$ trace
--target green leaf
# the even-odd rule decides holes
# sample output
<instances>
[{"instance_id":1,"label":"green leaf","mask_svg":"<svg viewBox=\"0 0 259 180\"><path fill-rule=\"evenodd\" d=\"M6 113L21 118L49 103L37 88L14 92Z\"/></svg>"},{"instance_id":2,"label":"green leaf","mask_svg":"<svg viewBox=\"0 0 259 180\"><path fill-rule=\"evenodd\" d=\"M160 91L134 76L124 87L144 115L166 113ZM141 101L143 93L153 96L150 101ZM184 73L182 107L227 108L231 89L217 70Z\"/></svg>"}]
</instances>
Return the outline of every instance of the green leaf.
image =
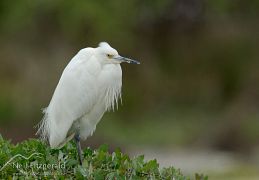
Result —
<instances>
[{"instance_id":1,"label":"green leaf","mask_svg":"<svg viewBox=\"0 0 259 180\"><path fill-rule=\"evenodd\" d=\"M47 145L36 139L30 139L22 142L14 146L10 141L6 140L0 135L0 169L9 160L16 155L19 154L25 157L29 157L33 153L40 153L40 156L33 156L28 159L21 157L16 158L12 161L22 166L18 168L10 166L3 168L0 174L0 179L79 179L130 179L134 180L143 179L165 179L186 180L190 179L189 177L182 175L181 171L172 167L159 169L159 165L156 160L145 162L144 155L139 156L132 159L126 154L123 154L118 148L110 154L107 145L101 145L97 150L93 150L90 148L85 148L83 151L83 166L79 165L75 142L68 142L62 149L52 149ZM53 166L53 168L44 169L27 167L26 165L36 166L39 164ZM207 176L195 174L196 180L208 180ZM64 164L64 167L54 166L54 165ZM37 177L32 175L37 173Z\"/></svg>"}]
</instances>

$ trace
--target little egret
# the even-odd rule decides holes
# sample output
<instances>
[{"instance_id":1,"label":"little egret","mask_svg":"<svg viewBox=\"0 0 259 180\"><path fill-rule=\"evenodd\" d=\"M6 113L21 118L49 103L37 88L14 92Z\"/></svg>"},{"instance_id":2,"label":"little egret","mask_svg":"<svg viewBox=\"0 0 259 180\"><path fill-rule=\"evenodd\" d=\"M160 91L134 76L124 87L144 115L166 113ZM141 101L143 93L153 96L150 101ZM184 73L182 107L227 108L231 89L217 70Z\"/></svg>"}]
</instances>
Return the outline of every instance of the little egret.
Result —
<instances>
[{"instance_id":1,"label":"little egret","mask_svg":"<svg viewBox=\"0 0 259 180\"><path fill-rule=\"evenodd\" d=\"M85 48L79 51L71 60L64 70L58 83L48 107L43 110L44 116L39 125L39 128L36 134L40 135L42 139L48 141L51 148L61 148L65 143L74 138L76 142L80 165L82 162L82 157L80 139L84 140L94 132L98 123L106 111L118 107L118 101L121 97L122 73L120 63L125 62L135 64L140 64L139 62L119 55L117 51L105 42L101 42L97 48Z\"/></svg>"}]
</instances>

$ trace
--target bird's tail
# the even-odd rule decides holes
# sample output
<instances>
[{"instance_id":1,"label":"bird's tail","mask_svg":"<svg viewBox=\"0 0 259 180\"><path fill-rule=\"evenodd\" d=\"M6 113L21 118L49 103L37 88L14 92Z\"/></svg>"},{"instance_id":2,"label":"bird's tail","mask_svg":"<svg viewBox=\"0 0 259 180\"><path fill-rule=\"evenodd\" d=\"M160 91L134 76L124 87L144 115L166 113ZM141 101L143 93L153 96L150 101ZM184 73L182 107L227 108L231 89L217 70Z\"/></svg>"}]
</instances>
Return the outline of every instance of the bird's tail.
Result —
<instances>
[{"instance_id":1,"label":"bird's tail","mask_svg":"<svg viewBox=\"0 0 259 180\"><path fill-rule=\"evenodd\" d=\"M76 133L72 133L68 136L67 136L65 140L57 146L57 149L60 149L61 148L68 142L72 139L74 138L75 134Z\"/></svg>"},{"instance_id":2,"label":"bird's tail","mask_svg":"<svg viewBox=\"0 0 259 180\"><path fill-rule=\"evenodd\" d=\"M48 115L47 108L44 108L42 111L44 115L43 119L40 121L41 122L37 124L36 127L38 129L36 133L36 135L40 136L40 139L43 141L48 141L49 137L49 131L50 127L49 126Z\"/></svg>"}]
</instances>

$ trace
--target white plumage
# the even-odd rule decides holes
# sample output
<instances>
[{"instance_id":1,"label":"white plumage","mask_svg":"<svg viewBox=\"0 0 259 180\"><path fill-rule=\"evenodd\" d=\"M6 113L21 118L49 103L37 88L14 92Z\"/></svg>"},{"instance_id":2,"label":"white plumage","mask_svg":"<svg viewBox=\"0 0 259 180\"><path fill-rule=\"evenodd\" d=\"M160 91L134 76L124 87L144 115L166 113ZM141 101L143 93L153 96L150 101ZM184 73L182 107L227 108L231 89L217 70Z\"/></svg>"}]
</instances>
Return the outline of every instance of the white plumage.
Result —
<instances>
[{"instance_id":1,"label":"white plumage","mask_svg":"<svg viewBox=\"0 0 259 180\"><path fill-rule=\"evenodd\" d=\"M116 107L121 96L122 76L122 72L120 62L137 63L139 62L119 56L117 51L111 47L108 43L102 41L97 48L85 48L81 50L76 54L65 68L59 81L49 105L44 111L44 117L40 124L37 134L39 134L43 139L48 140L51 147L54 148L62 146L67 141L73 137L75 133L78 133L83 140L84 140L94 132L97 124L100 120L105 112Z\"/></svg>"}]
</instances>

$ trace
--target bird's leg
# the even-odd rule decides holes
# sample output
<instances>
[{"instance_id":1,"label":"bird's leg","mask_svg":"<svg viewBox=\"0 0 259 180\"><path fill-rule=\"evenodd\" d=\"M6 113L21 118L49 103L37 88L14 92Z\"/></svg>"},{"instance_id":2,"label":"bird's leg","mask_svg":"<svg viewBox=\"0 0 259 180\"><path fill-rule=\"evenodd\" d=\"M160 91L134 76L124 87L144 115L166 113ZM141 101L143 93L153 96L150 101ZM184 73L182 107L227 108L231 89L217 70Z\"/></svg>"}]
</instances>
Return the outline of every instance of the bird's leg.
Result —
<instances>
[{"instance_id":1,"label":"bird's leg","mask_svg":"<svg viewBox=\"0 0 259 180\"><path fill-rule=\"evenodd\" d=\"M76 143L77 149L79 160L80 165L82 165L82 153L80 141L80 137L79 133L76 133L75 137L74 138Z\"/></svg>"}]
</instances>

